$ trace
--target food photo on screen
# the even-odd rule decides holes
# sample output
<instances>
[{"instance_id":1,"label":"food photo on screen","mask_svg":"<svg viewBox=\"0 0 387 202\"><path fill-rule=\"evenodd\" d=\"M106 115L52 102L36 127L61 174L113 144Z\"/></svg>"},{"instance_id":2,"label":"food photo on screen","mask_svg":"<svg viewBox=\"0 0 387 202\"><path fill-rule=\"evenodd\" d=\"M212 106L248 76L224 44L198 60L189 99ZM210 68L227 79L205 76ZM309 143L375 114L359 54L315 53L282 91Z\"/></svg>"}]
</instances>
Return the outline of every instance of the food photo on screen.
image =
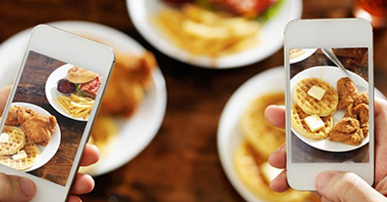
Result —
<instances>
[{"instance_id":1,"label":"food photo on screen","mask_svg":"<svg viewBox=\"0 0 387 202\"><path fill-rule=\"evenodd\" d=\"M369 156L368 148L369 138L369 108L368 85L368 48L338 48L334 50L344 62L342 65L345 69L336 66L332 66L325 64L318 64L318 58L325 57L326 49L313 49L314 53L302 61L290 64L291 79L290 83L291 101L291 118L292 134L293 162L332 162L369 162ZM288 51L292 54L300 51ZM297 49L302 50L310 51L308 49Z\"/></svg>"},{"instance_id":2,"label":"food photo on screen","mask_svg":"<svg viewBox=\"0 0 387 202\"><path fill-rule=\"evenodd\" d=\"M0 137L0 163L7 166L65 186L75 157L78 146L83 134L89 116L93 107L95 98L99 90L101 82L101 75L76 66L66 63L36 52L30 51L24 68L20 78L15 95L8 113L5 117L5 125Z\"/></svg>"}]
</instances>

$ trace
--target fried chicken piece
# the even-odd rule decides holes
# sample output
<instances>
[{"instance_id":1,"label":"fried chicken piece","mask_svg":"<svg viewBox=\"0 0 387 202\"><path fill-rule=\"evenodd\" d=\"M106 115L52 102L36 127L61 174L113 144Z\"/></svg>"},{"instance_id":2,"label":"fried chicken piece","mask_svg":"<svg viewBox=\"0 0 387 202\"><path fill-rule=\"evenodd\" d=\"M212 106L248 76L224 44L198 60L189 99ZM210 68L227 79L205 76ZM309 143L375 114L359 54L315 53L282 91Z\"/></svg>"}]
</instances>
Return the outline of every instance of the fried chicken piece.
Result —
<instances>
[{"instance_id":1,"label":"fried chicken piece","mask_svg":"<svg viewBox=\"0 0 387 202\"><path fill-rule=\"evenodd\" d=\"M364 104L368 105L369 103L368 93L364 92L364 93L359 94L356 96L354 98L353 102L350 104L348 106L345 112L345 117L348 117L357 118L357 114L354 110L356 107L362 104Z\"/></svg>"},{"instance_id":2,"label":"fried chicken piece","mask_svg":"<svg viewBox=\"0 0 387 202\"><path fill-rule=\"evenodd\" d=\"M144 91L147 90L152 82L152 70L157 66L155 57L149 52L145 52L143 56L123 55L117 55L117 62L113 71L104 96L100 110L100 115L109 115L126 117L130 117L137 109L141 103L144 97Z\"/></svg>"},{"instance_id":3,"label":"fried chicken piece","mask_svg":"<svg viewBox=\"0 0 387 202\"><path fill-rule=\"evenodd\" d=\"M354 102L353 103L355 107L361 104L365 104L367 105L369 104L369 100L368 93L366 92L364 92L359 94L354 98Z\"/></svg>"},{"instance_id":4,"label":"fried chicken piece","mask_svg":"<svg viewBox=\"0 0 387 202\"><path fill-rule=\"evenodd\" d=\"M366 137L368 136L369 118L369 107L367 104L363 103L358 105L354 108L354 111L360 123L360 126L363 131L364 136Z\"/></svg>"},{"instance_id":5,"label":"fried chicken piece","mask_svg":"<svg viewBox=\"0 0 387 202\"><path fill-rule=\"evenodd\" d=\"M55 130L57 122L56 118L53 116L46 117L44 116L36 115L31 118L26 120L22 125L23 130L28 139L32 140L33 142L42 146L46 146L49 142L51 138L51 133Z\"/></svg>"},{"instance_id":6,"label":"fried chicken piece","mask_svg":"<svg viewBox=\"0 0 387 202\"><path fill-rule=\"evenodd\" d=\"M344 117L343 119L338 122L330 132L328 135L329 135L329 140L334 141L340 142L356 146L360 144L364 138L363 130L360 129L360 124L358 120L353 118L348 117Z\"/></svg>"},{"instance_id":7,"label":"fried chicken piece","mask_svg":"<svg viewBox=\"0 0 387 202\"><path fill-rule=\"evenodd\" d=\"M20 125L20 123L18 119L18 115L19 107L17 106L12 106L9 110L6 121L5 120L5 125L10 126L16 126Z\"/></svg>"},{"instance_id":8,"label":"fried chicken piece","mask_svg":"<svg viewBox=\"0 0 387 202\"><path fill-rule=\"evenodd\" d=\"M19 125L22 125L26 120L30 119L35 116L39 116L39 114L32 110L28 108L24 107L19 107L18 112L18 119Z\"/></svg>"},{"instance_id":9,"label":"fried chicken piece","mask_svg":"<svg viewBox=\"0 0 387 202\"><path fill-rule=\"evenodd\" d=\"M117 71L124 74L120 76L125 76L127 80L129 80L133 82L141 84L145 89L148 88L152 81L152 70L157 66L157 62L153 54L153 53L146 51L143 55L139 56L133 55L117 55L117 61L116 65L114 69L118 69Z\"/></svg>"},{"instance_id":10,"label":"fried chicken piece","mask_svg":"<svg viewBox=\"0 0 387 202\"><path fill-rule=\"evenodd\" d=\"M369 102L368 93L361 93L356 96L352 104L350 104L345 112L345 117L349 117L357 119L360 122L360 126L363 131L364 136L366 137L368 136L369 124L369 105L368 107Z\"/></svg>"},{"instance_id":11,"label":"fried chicken piece","mask_svg":"<svg viewBox=\"0 0 387 202\"><path fill-rule=\"evenodd\" d=\"M355 118L357 117L354 111L354 106L352 102L347 108L345 112L344 117L348 117Z\"/></svg>"},{"instance_id":12,"label":"fried chicken piece","mask_svg":"<svg viewBox=\"0 0 387 202\"><path fill-rule=\"evenodd\" d=\"M355 98L358 94L358 93L357 89L354 83L351 79L347 77L343 77L337 81L337 90L339 97L338 109L344 110L348 108L350 104L352 104Z\"/></svg>"}]
</instances>

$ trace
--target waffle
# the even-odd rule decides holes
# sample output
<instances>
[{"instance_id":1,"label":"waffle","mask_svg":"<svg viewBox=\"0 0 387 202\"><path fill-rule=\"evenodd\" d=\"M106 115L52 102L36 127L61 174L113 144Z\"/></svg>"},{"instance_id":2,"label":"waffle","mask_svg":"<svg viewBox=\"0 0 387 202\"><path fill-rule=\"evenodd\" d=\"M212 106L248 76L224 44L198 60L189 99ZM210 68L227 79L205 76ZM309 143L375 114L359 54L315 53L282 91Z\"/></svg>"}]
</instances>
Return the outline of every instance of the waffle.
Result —
<instances>
[{"instance_id":1,"label":"waffle","mask_svg":"<svg viewBox=\"0 0 387 202\"><path fill-rule=\"evenodd\" d=\"M32 142L28 140L25 146L22 150L24 150L27 154L27 158L18 160L13 160L12 156L0 156L0 163L12 168L22 171L24 171L32 167L39 156L40 155L40 151L38 147Z\"/></svg>"},{"instance_id":2,"label":"waffle","mask_svg":"<svg viewBox=\"0 0 387 202\"><path fill-rule=\"evenodd\" d=\"M11 155L16 153L25 146L26 140L25 134L24 134L23 130L17 127L11 126L4 126L3 132L8 134L9 136L9 142L7 143L0 143L0 155Z\"/></svg>"},{"instance_id":3,"label":"waffle","mask_svg":"<svg viewBox=\"0 0 387 202\"><path fill-rule=\"evenodd\" d=\"M247 109L242 117L240 125L241 126L241 130L246 139L254 148L260 156L266 158L273 152L281 145L285 142L285 131L281 129L274 127L266 121L264 116L264 112L267 106L274 104L278 105L284 103L284 93L274 93L266 94L254 100Z\"/></svg>"},{"instance_id":4,"label":"waffle","mask_svg":"<svg viewBox=\"0 0 387 202\"><path fill-rule=\"evenodd\" d=\"M307 114L312 115L325 116L329 116L333 114L336 110L338 103L338 95L336 90L328 83L318 78L312 77L303 79L296 84L292 91L292 98L295 103ZM315 85L326 90L324 97L320 100L315 99L307 94L308 90Z\"/></svg>"},{"instance_id":5,"label":"waffle","mask_svg":"<svg viewBox=\"0 0 387 202\"><path fill-rule=\"evenodd\" d=\"M333 127L333 117L331 116L325 117L321 117L322 121L325 123L325 127L321 129L314 132L311 132L311 131L305 122L304 119L310 115L305 114L295 103L292 107L291 112L291 124L293 128L294 129L295 129L297 133L311 139L320 140L325 139L327 138L329 133Z\"/></svg>"}]
</instances>

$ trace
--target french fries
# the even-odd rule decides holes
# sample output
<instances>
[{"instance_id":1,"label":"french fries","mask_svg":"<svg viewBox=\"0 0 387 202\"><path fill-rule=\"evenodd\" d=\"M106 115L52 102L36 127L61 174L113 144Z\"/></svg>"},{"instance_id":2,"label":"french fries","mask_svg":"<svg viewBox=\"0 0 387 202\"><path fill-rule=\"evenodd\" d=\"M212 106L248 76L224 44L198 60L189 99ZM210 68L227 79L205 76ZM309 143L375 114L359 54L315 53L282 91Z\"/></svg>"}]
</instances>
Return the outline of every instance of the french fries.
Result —
<instances>
[{"instance_id":1,"label":"french fries","mask_svg":"<svg viewBox=\"0 0 387 202\"><path fill-rule=\"evenodd\" d=\"M93 99L85 97L82 97L75 94L71 94L71 96L61 96L55 100L62 108L64 110L74 118L82 118L86 120L90 114L95 101Z\"/></svg>"},{"instance_id":2,"label":"french fries","mask_svg":"<svg viewBox=\"0 0 387 202\"><path fill-rule=\"evenodd\" d=\"M292 49L289 51L290 59L293 59L307 52L303 49Z\"/></svg>"},{"instance_id":3,"label":"french fries","mask_svg":"<svg viewBox=\"0 0 387 202\"><path fill-rule=\"evenodd\" d=\"M241 17L234 17L229 14L210 11L198 6L191 4L185 4L181 10L171 9L167 9L160 12L153 20L159 29L178 47L187 51L193 55L205 55L213 57L217 57L231 54L246 50L252 47L258 43L257 35L259 34L260 26L258 22L249 20Z\"/></svg>"}]
</instances>

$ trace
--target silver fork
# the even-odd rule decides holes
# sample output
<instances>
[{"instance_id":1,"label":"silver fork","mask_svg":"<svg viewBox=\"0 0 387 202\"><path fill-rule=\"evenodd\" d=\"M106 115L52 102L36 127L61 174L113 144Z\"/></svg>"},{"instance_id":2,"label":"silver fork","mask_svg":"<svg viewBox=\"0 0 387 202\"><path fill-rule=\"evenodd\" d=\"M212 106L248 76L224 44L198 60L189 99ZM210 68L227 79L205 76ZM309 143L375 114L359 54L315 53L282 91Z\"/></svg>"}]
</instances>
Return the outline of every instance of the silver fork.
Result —
<instances>
[{"instance_id":1,"label":"silver fork","mask_svg":"<svg viewBox=\"0 0 387 202\"><path fill-rule=\"evenodd\" d=\"M347 71L345 68L334 53L332 49L330 48L321 48L322 52L337 66L350 78L352 79L350 80L353 80L351 76Z\"/></svg>"}]
</instances>

